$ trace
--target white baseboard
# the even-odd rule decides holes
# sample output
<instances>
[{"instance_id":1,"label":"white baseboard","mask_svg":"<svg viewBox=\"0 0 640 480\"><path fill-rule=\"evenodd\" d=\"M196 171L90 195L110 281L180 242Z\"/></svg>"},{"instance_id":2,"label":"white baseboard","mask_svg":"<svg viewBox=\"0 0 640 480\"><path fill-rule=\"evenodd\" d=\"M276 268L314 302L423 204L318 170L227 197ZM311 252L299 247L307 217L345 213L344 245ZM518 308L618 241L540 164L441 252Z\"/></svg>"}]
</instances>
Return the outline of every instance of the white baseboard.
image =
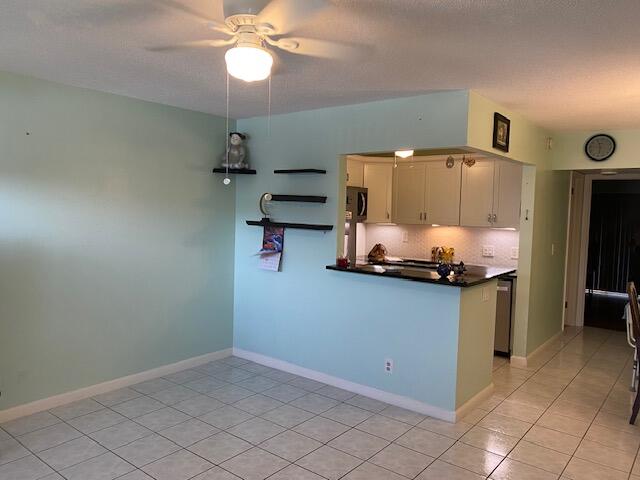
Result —
<instances>
[{"instance_id":1,"label":"white baseboard","mask_svg":"<svg viewBox=\"0 0 640 480\"><path fill-rule=\"evenodd\" d=\"M0 424L24 416L53 408L58 406L122 388L155 378L165 376L186 369L191 368L232 355L232 349L228 348L177 362L127 376L46 398L0 411Z\"/></svg>"},{"instance_id":2,"label":"white baseboard","mask_svg":"<svg viewBox=\"0 0 640 480\"><path fill-rule=\"evenodd\" d=\"M462 405L456 409L455 414L455 422L461 419L469 413L476 408L493 394L494 386L493 382L484 389L478 393Z\"/></svg>"},{"instance_id":3,"label":"white baseboard","mask_svg":"<svg viewBox=\"0 0 640 480\"><path fill-rule=\"evenodd\" d=\"M460 418L459 412L467 413L479 403L490 395L493 388L492 384L455 411L448 410L407 397L353 382L317 371L306 368L279 359L233 347L233 355L267 366L317 381L355 393L359 394L396 406L424 414L436 418L455 423L456 418Z\"/></svg>"},{"instance_id":4,"label":"white baseboard","mask_svg":"<svg viewBox=\"0 0 640 480\"><path fill-rule=\"evenodd\" d=\"M530 354L525 357L512 355L510 358L510 363L512 367L519 368L527 368L530 362L531 362L538 356L547 350L559 337L563 335L563 331L561 330L537 348Z\"/></svg>"}]
</instances>

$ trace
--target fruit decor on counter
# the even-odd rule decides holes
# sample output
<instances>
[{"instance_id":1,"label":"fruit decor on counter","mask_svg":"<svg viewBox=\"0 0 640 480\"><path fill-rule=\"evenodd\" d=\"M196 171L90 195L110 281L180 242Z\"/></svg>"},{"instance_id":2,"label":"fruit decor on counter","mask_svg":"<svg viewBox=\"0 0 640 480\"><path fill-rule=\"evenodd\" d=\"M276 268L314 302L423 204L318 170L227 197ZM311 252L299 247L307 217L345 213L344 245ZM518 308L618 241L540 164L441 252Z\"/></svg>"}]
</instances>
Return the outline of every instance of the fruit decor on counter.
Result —
<instances>
[{"instance_id":1,"label":"fruit decor on counter","mask_svg":"<svg viewBox=\"0 0 640 480\"><path fill-rule=\"evenodd\" d=\"M379 243L374 246L368 254L368 261L372 263L380 263L385 261L388 252L385 246Z\"/></svg>"},{"instance_id":2,"label":"fruit decor on counter","mask_svg":"<svg viewBox=\"0 0 640 480\"><path fill-rule=\"evenodd\" d=\"M437 246L436 247L432 247L431 252L431 259L435 262L452 263L455 255L455 247Z\"/></svg>"}]
</instances>

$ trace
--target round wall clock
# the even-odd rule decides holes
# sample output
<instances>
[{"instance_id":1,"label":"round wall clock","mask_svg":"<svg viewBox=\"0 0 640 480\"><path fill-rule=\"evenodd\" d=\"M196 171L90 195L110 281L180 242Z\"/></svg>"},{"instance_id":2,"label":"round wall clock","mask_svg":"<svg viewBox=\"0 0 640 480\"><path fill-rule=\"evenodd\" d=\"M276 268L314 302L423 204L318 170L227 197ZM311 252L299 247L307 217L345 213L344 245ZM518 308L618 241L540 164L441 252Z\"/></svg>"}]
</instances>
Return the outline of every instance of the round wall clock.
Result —
<instances>
[{"instance_id":1,"label":"round wall clock","mask_svg":"<svg viewBox=\"0 0 640 480\"><path fill-rule=\"evenodd\" d=\"M587 140L584 147L586 155L593 161L604 161L611 157L615 151L616 145L614 138L606 134L596 134Z\"/></svg>"}]
</instances>

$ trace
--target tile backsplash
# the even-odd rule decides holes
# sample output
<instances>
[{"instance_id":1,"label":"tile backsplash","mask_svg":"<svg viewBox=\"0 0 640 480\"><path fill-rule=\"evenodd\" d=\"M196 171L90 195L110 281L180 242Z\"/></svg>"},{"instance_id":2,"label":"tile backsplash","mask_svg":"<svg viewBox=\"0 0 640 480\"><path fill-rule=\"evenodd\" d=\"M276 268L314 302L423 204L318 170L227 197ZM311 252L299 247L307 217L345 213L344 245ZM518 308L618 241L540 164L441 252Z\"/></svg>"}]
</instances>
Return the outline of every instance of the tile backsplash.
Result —
<instances>
[{"instance_id":1,"label":"tile backsplash","mask_svg":"<svg viewBox=\"0 0 640 480\"><path fill-rule=\"evenodd\" d=\"M484 228L458 227L438 227L418 225L387 225L365 224L364 246L365 254L377 243L382 243L387 248L389 255L394 256L430 259L432 246L449 246L455 248L455 262L462 261L469 264L513 267L517 267L518 259L512 259L512 249L519 247L519 231ZM494 250L494 257L486 257L482 255L483 246L492 246Z\"/></svg>"}]
</instances>

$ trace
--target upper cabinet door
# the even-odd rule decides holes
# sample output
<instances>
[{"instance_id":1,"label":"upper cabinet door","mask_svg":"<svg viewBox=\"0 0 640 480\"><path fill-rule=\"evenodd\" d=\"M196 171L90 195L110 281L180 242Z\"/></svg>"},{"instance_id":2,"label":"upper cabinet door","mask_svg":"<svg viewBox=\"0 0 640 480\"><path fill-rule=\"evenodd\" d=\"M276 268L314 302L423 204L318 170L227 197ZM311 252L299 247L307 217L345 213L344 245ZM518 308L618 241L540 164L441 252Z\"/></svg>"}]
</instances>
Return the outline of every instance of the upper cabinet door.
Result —
<instances>
[{"instance_id":1,"label":"upper cabinet door","mask_svg":"<svg viewBox=\"0 0 640 480\"><path fill-rule=\"evenodd\" d=\"M464 226L487 227L492 227L494 184L494 160L477 160L472 167L462 166L462 176L460 214L460 225Z\"/></svg>"},{"instance_id":2,"label":"upper cabinet door","mask_svg":"<svg viewBox=\"0 0 640 480\"><path fill-rule=\"evenodd\" d=\"M425 185L426 174L427 168L425 163L404 162L398 164L394 170L393 199L393 214L392 218L394 223L403 224L420 224L424 223Z\"/></svg>"},{"instance_id":3,"label":"upper cabinet door","mask_svg":"<svg viewBox=\"0 0 640 480\"><path fill-rule=\"evenodd\" d=\"M495 168L493 218L493 226L503 228L519 228L520 222L521 198L522 170L522 166L517 164L500 160L495 161Z\"/></svg>"},{"instance_id":4,"label":"upper cabinet door","mask_svg":"<svg viewBox=\"0 0 640 480\"><path fill-rule=\"evenodd\" d=\"M347 159L347 186L364 187L364 164L365 163L350 159Z\"/></svg>"},{"instance_id":5,"label":"upper cabinet door","mask_svg":"<svg viewBox=\"0 0 640 480\"><path fill-rule=\"evenodd\" d=\"M460 225L460 198L461 176L461 161L456 160L453 168L447 168L445 161L430 162L427 164L426 179L425 209L426 217L424 223L444 225Z\"/></svg>"},{"instance_id":6,"label":"upper cabinet door","mask_svg":"<svg viewBox=\"0 0 640 480\"><path fill-rule=\"evenodd\" d=\"M367 223L387 223L391 222L391 211L392 183L393 165L390 163L366 163L364 166L364 185L368 190L368 200Z\"/></svg>"}]
</instances>

